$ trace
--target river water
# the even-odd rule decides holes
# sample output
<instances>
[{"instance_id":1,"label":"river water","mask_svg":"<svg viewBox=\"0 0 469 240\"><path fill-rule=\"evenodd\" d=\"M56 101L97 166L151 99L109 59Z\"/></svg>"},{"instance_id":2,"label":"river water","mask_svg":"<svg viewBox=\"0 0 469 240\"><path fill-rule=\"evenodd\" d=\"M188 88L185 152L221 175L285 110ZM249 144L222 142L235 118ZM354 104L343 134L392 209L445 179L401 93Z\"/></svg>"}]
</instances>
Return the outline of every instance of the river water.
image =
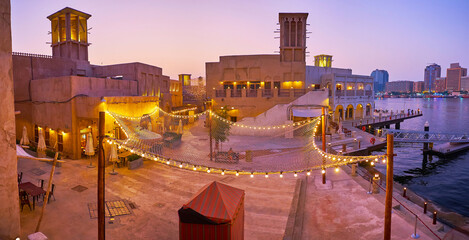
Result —
<instances>
[{"instance_id":1,"label":"river water","mask_svg":"<svg viewBox=\"0 0 469 240\"><path fill-rule=\"evenodd\" d=\"M402 184L419 195L433 202L447 210L456 212L469 217L469 151L445 159L434 156L432 161L427 163L424 169L422 165L422 143L418 144L398 143L395 147L395 152L397 155L394 159L394 168L395 180ZM423 116L407 120L401 123L401 130L423 130L425 122L428 120L431 132L465 133L469 133L469 98L463 99L436 98L432 99L414 98L390 98L375 100L375 109L399 110L406 109L419 109L423 111ZM377 167L382 173L386 172L384 165L379 164ZM384 148L381 153L385 152ZM395 128L392 124L391 128Z\"/></svg>"}]
</instances>

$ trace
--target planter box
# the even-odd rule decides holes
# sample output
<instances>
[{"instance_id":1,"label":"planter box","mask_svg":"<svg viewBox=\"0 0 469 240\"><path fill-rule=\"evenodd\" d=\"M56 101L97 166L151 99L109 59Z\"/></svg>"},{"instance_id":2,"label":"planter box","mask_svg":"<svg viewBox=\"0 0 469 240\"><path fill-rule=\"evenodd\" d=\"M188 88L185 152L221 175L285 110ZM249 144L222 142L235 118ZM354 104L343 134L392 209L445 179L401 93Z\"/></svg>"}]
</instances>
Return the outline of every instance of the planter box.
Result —
<instances>
[{"instance_id":1,"label":"planter box","mask_svg":"<svg viewBox=\"0 0 469 240\"><path fill-rule=\"evenodd\" d=\"M129 161L128 164L128 168L129 170L133 170L138 168L142 166L143 166L143 158L139 158L139 159L133 161Z\"/></svg>"}]
</instances>

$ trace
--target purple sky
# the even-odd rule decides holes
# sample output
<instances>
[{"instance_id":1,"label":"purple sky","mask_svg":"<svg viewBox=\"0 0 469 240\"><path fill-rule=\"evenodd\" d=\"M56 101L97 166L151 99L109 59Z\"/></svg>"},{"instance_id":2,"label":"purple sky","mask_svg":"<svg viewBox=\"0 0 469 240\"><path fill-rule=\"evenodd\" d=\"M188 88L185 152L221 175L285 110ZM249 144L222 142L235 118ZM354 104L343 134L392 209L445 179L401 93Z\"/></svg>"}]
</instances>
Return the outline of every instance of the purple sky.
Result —
<instances>
[{"instance_id":1,"label":"purple sky","mask_svg":"<svg viewBox=\"0 0 469 240\"><path fill-rule=\"evenodd\" d=\"M333 67L352 68L355 74L369 75L376 68L388 70L391 80L423 80L423 72L426 65L434 62L446 69L453 62L460 62L461 66L469 68L469 1L461 0L444 1L416 0L379 1L371 0L325 1L307 0L303 1L243 0L232 1L218 0L181 0L165 1L91 0L72 1L68 0L23 1L14 0L12 4L12 25L13 51L46 54L51 54L51 48L45 43L50 41L50 21L45 17L67 6L92 14L88 26L92 28L89 39L92 44L89 49L90 62L94 64L110 64L137 61L162 67L165 74L176 80L178 73L189 73L196 77L205 75L205 62L217 61L220 55L271 54L278 50L279 39L273 39L279 12L308 12L308 31L312 32L307 40L309 56L306 63L313 66L313 56L319 54L333 54Z\"/></svg>"}]
</instances>

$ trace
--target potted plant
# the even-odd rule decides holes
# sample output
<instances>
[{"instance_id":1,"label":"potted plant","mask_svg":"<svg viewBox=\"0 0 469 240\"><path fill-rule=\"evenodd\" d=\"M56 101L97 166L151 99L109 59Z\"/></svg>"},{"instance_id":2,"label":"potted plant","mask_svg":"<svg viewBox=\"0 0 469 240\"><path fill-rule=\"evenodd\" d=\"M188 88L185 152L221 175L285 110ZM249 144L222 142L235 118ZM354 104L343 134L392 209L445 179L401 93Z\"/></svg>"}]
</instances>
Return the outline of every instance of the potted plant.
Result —
<instances>
[{"instance_id":1,"label":"potted plant","mask_svg":"<svg viewBox=\"0 0 469 240\"><path fill-rule=\"evenodd\" d=\"M132 154L127 157L128 165L128 169L131 170L141 167L143 164L143 158L136 154Z\"/></svg>"}]
</instances>

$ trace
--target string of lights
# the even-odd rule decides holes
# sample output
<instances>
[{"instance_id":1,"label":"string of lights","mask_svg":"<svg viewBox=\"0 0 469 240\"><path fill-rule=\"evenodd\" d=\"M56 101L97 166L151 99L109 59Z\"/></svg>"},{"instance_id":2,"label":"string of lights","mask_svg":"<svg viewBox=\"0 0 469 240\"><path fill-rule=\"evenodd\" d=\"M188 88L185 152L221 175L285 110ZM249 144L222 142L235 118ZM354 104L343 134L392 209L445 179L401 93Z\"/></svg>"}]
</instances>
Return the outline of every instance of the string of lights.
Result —
<instances>
[{"instance_id":1,"label":"string of lights","mask_svg":"<svg viewBox=\"0 0 469 240\"><path fill-rule=\"evenodd\" d=\"M206 114L208 110L205 111L197 114L189 115L181 115L177 114L169 113L165 111L158 106L156 106L151 112L140 117L134 117L122 115L114 112L111 112L108 110L105 111L111 115L117 116L121 118L132 120L139 120L143 118L147 118L150 117L158 112L164 113L163 114L171 117L184 119L195 118L199 117L202 115ZM176 111L176 113L180 113L186 111L193 110L197 110L196 106L195 108L180 110L181 111Z\"/></svg>"},{"instance_id":2,"label":"string of lights","mask_svg":"<svg viewBox=\"0 0 469 240\"><path fill-rule=\"evenodd\" d=\"M210 114L219 120L226 123L236 127L238 127L256 130L273 130L286 128L288 127L299 126L313 121L313 119L305 120L288 124L277 125L267 126L252 126L246 125L228 120L218 115L212 111L208 110Z\"/></svg>"},{"instance_id":3,"label":"string of lights","mask_svg":"<svg viewBox=\"0 0 469 240\"><path fill-rule=\"evenodd\" d=\"M193 111L197 110L197 107L193 107L193 108L184 109L175 111L172 111L171 114L177 114L189 111Z\"/></svg>"},{"instance_id":4,"label":"string of lights","mask_svg":"<svg viewBox=\"0 0 469 240\"><path fill-rule=\"evenodd\" d=\"M335 171L339 171L339 166L361 162L368 162L372 165L381 160L384 164L386 160L386 155L356 156L347 156L332 154L324 151L317 146L315 138L312 138L312 146L316 154L329 161L329 163L316 165L294 170L277 171L253 171L238 169L230 167L223 168L207 166L203 164L196 164L186 161L178 159L174 159L170 157L148 151L148 146L142 144L135 134L130 133L133 132L125 126L121 119L133 120L137 120L141 118L123 116L110 112L106 112L112 116L128 138L124 140L120 140L108 137L107 142L110 144L116 144L119 149L124 149L143 158L151 160L173 167L195 171L226 175L224 174L241 175L249 175L253 177L256 175L262 175L267 178L271 175L278 174L281 178L286 174L293 174L295 178L302 173L310 175L311 171L321 169L324 174L326 168L335 168ZM260 127L258 126L250 126L238 124L225 119L209 110L201 114L209 113L216 118L231 125L259 130L264 130L279 129L294 126L300 126L304 124L313 124L313 135L316 135L318 127L321 122L319 118L316 118L290 124ZM172 114L172 117L177 117L176 115Z\"/></svg>"}]
</instances>

